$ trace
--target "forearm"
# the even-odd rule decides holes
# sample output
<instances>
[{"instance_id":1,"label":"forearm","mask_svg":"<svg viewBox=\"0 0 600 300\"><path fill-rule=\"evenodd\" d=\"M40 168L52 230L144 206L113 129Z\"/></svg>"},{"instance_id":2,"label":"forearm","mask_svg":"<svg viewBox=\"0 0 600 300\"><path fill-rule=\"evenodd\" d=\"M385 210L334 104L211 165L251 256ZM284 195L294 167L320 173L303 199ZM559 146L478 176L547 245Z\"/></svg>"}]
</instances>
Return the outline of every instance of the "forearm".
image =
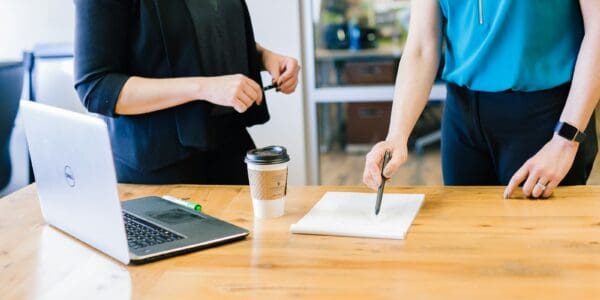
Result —
<instances>
[{"instance_id":1,"label":"forearm","mask_svg":"<svg viewBox=\"0 0 600 300\"><path fill-rule=\"evenodd\" d=\"M261 63L261 68L264 72L266 70L264 58L265 54L271 52L270 50L264 47L258 43L256 43L256 48L259 55L259 59Z\"/></svg>"},{"instance_id":2,"label":"forearm","mask_svg":"<svg viewBox=\"0 0 600 300\"><path fill-rule=\"evenodd\" d=\"M164 79L154 79L138 77L131 77L124 85L119 95L115 110L116 113L122 115L131 115L142 114L161 110L181 105L197 99L201 99L201 87L204 81L201 77L172 78Z\"/></svg>"},{"instance_id":3,"label":"forearm","mask_svg":"<svg viewBox=\"0 0 600 300\"><path fill-rule=\"evenodd\" d=\"M585 130L593 112L600 98L600 56L598 52L600 48L600 25L594 24L593 25L587 24L583 41L578 56L571 87L566 103L560 118L561 121L566 122L576 127L581 131Z\"/></svg>"},{"instance_id":4,"label":"forearm","mask_svg":"<svg viewBox=\"0 0 600 300\"><path fill-rule=\"evenodd\" d=\"M427 104L439 65L440 55L440 46L429 47L431 48L420 47L413 50L409 49L402 56L396 81L392 113L387 139L403 143L407 142L409 136L422 112Z\"/></svg>"},{"instance_id":5,"label":"forearm","mask_svg":"<svg viewBox=\"0 0 600 300\"><path fill-rule=\"evenodd\" d=\"M262 55L267 49L263 47L263 46L258 43L256 43L256 48L259 55L262 56Z\"/></svg>"}]
</instances>

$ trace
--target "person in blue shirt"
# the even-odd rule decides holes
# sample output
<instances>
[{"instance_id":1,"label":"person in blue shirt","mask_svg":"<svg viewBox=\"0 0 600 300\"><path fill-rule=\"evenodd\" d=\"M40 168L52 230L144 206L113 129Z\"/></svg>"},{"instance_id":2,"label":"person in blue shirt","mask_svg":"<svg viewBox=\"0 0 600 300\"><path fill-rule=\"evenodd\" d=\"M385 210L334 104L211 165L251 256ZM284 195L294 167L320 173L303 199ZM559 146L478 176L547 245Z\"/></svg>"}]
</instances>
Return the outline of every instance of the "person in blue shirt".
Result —
<instances>
[{"instance_id":1,"label":"person in blue shirt","mask_svg":"<svg viewBox=\"0 0 600 300\"><path fill-rule=\"evenodd\" d=\"M442 122L442 166L445 185L507 185L503 197L509 198L520 184L527 198L549 198L557 185L576 185L585 184L590 174L598 147L593 113L600 97L600 0L546 0L542 1L502 0L412 0L410 29L405 49L400 63L390 126L386 140L376 144L367 156L363 179L364 183L375 190L381 184L382 159L386 150L392 151L392 159L383 172L384 178L390 178L407 159L407 140L420 114L425 106L439 66L442 49L445 45L445 64L442 77L447 83L448 94Z\"/></svg>"}]
</instances>

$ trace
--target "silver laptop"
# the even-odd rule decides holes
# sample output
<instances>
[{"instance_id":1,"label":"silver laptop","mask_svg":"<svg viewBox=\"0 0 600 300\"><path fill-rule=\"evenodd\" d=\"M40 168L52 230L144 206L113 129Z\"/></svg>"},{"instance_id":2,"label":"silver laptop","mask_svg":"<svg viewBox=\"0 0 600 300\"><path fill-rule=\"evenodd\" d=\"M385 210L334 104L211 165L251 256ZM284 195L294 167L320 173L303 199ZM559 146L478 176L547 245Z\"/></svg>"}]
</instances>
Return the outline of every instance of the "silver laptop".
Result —
<instances>
[{"instance_id":1,"label":"silver laptop","mask_svg":"<svg viewBox=\"0 0 600 300\"><path fill-rule=\"evenodd\" d=\"M248 234L247 230L165 200L159 197L149 197L132 200L121 203L118 197L116 177L107 126L104 121L91 115L82 114L28 101L21 101L21 112L24 118L27 137L42 213L47 223L73 236L125 264L138 264L217 245L245 238Z\"/></svg>"}]
</instances>

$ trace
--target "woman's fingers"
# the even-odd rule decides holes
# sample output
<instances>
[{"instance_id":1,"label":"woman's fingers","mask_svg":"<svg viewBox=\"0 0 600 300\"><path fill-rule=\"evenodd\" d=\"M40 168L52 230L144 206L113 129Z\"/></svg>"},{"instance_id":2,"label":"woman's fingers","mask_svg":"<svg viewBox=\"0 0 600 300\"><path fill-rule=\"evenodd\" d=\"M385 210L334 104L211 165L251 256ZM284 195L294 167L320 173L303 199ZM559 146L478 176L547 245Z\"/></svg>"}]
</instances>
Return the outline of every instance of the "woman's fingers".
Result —
<instances>
[{"instance_id":1,"label":"woman's fingers","mask_svg":"<svg viewBox=\"0 0 600 300\"><path fill-rule=\"evenodd\" d=\"M548 184L547 182L546 187L542 195L542 198L548 198L552 196L554 190L558 185L560 182L559 180L553 179L555 180L551 180Z\"/></svg>"},{"instance_id":2,"label":"woman's fingers","mask_svg":"<svg viewBox=\"0 0 600 300\"><path fill-rule=\"evenodd\" d=\"M522 189L524 195L527 197L536 199L541 198L547 198L551 196L554 190L558 185L559 182L551 176L545 175L546 173L536 169L532 162L526 162L512 177L504 193L505 198L510 198L514 190L523 182L524 182Z\"/></svg>"},{"instance_id":3,"label":"woman's fingers","mask_svg":"<svg viewBox=\"0 0 600 300\"><path fill-rule=\"evenodd\" d=\"M552 195L553 191L558 185L560 181L555 178L556 177L550 176L540 176L535 185L532 193L532 197L537 199L538 198L548 198Z\"/></svg>"},{"instance_id":4,"label":"woman's fingers","mask_svg":"<svg viewBox=\"0 0 600 300\"><path fill-rule=\"evenodd\" d=\"M257 97L253 98L255 102L259 105L262 103L263 97L263 92L261 86L253 80L249 78L246 77L247 81L246 79L247 88L248 87L254 91L254 93L256 96Z\"/></svg>"},{"instance_id":5,"label":"woman's fingers","mask_svg":"<svg viewBox=\"0 0 600 300\"><path fill-rule=\"evenodd\" d=\"M363 182L372 189L377 190L382 182L382 175L388 181L397 171L402 164L406 162L407 154L406 146L392 141L384 141L375 145L370 152L366 155L365 168L363 174ZM382 171L385 154L387 150L391 151L391 159Z\"/></svg>"},{"instance_id":6,"label":"woman's fingers","mask_svg":"<svg viewBox=\"0 0 600 300\"><path fill-rule=\"evenodd\" d=\"M407 153L403 151L400 150L400 147L395 147L397 148L394 148L391 154L391 158L387 165L384 169L383 174L385 178L391 178L396 172L401 165L406 161L407 157Z\"/></svg>"},{"instance_id":7,"label":"woman's fingers","mask_svg":"<svg viewBox=\"0 0 600 300\"><path fill-rule=\"evenodd\" d=\"M242 91L246 96L250 98L252 102L251 104L256 102L256 103L260 105L259 100L260 98L261 100L262 93L257 93L257 91L249 85L245 85L247 86L244 86Z\"/></svg>"},{"instance_id":8,"label":"woman's fingers","mask_svg":"<svg viewBox=\"0 0 600 300\"><path fill-rule=\"evenodd\" d=\"M363 181L366 185L372 189L376 190L381 183L381 163L383 159L383 155L381 152L379 144L378 144L367 154L365 164L365 169L363 175Z\"/></svg>"},{"instance_id":9,"label":"woman's fingers","mask_svg":"<svg viewBox=\"0 0 600 300\"><path fill-rule=\"evenodd\" d=\"M289 94L294 92L296 88L298 83L298 79L296 78L291 78L293 79L289 80L282 85L283 86L278 86L278 90L286 94Z\"/></svg>"},{"instance_id":10,"label":"woman's fingers","mask_svg":"<svg viewBox=\"0 0 600 300\"><path fill-rule=\"evenodd\" d=\"M366 166L365 169L363 176L363 180L364 184L368 186L370 188L376 190L380 183L381 179L380 177L376 175L378 173L376 169L372 166Z\"/></svg>"},{"instance_id":11,"label":"woman's fingers","mask_svg":"<svg viewBox=\"0 0 600 300\"><path fill-rule=\"evenodd\" d=\"M547 183L548 185L549 180L545 179L545 177L541 176L537 178L531 193L531 197L537 199L543 196L544 192L547 188Z\"/></svg>"},{"instance_id":12,"label":"woman's fingers","mask_svg":"<svg viewBox=\"0 0 600 300\"><path fill-rule=\"evenodd\" d=\"M232 106L236 111L240 113L244 113L247 109L248 107L243 100L237 98L233 100Z\"/></svg>"},{"instance_id":13,"label":"woman's fingers","mask_svg":"<svg viewBox=\"0 0 600 300\"><path fill-rule=\"evenodd\" d=\"M274 80L278 83L278 89L282 92L286 93L290 93L294 91L297 85L298 81L299 66L297 60L290 58L286 58L284 62L282 63L281 68L281 75L278 80Z\"/></svg>"},{"instance_id":14,"label":"woman's fingers","mask_svg":"<svg viewBox=\"0 0 600 300\"><path fill-rule=\"evenodd\" d=\"M242 91L237 94L236 96L236 100L241 101L243 105L247 108L253 105L254 101L252 97L242 90Z\"/></svg>"},{"instance_id":15,"label":"woman's fingers","mask_svg":"<svg viewBox=\"0 0 600 300\"><path fill-rule=\"evenodd\" d=\"M282 70L283 69L281 65L276 66L278 67L272 67L268 68L268 72L269 72L272 78L272 83L274 84L279 82Z\"/></svg>"},{"instance_id":16,"label":"woman's fingers","mask_svg":"<svg viewBox=\"0 0 600 300\"><path fill-rule=\"evenodd\" d=\"M526 165L524 165L514 174L506 188L504 194L504 198L506 199L511 197L515 189L526 179L528 174L528 170Z\"/></svg>"},{"instance_id":17,"label":"woman's fingers","mask_svg":"<svg viewBox=\"0 0 600 300\"><path fill-rule=\"evenodd\" d=\"M532 194L536 184L539 179L539 175L535 172L532 172L530 170L524 184L523 185L522 190L525 196L528 197L532 197Z\"/></svg>"},{"instance_id":18,"label":"woman's fingers","mask_svg":"<svg viewBox=\"0 0 600 300\"><path fill-rule=\"evenodd\" d=\"M297 74L297 71L293 62L295 60L291 59L287 59L281 63L281 75L279 79L280 80L277 80L278 85L282 85L293 77L295 71Z\"/></svg>"}]
</instances>

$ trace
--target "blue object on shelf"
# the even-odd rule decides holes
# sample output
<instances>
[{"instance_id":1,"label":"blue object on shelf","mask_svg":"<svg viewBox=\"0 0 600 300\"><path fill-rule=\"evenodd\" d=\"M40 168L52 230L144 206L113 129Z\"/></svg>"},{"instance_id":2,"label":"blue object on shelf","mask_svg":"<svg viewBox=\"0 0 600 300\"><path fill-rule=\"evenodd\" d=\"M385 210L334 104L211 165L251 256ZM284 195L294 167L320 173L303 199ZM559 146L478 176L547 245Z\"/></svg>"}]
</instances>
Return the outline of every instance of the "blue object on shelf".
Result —
<instances>
[{"instance_id":1,"label":"blue object on shelf","mask_svg":"<svg viewBox=\"0 0 600 300\"><path fill-rule=\"evenodd\" d=\"M339 24L330 24L324 27L323 32L323 44L326 49L348 49L349 47L348 31L348 27L346 23L341 23Z\"/></svg>"},{"instance_id":2,"label":"blue object on shelf","mask_svg":"<svg viewBox=\"0 0 600 300\"><path fill-rule=\"evenodd\" d=\"M350 49L354 50L369 49L376 48L378 44L378 39L377 28L363 27L357 24L350 24L348 27Z\"/></svg>"}]
</instances>

